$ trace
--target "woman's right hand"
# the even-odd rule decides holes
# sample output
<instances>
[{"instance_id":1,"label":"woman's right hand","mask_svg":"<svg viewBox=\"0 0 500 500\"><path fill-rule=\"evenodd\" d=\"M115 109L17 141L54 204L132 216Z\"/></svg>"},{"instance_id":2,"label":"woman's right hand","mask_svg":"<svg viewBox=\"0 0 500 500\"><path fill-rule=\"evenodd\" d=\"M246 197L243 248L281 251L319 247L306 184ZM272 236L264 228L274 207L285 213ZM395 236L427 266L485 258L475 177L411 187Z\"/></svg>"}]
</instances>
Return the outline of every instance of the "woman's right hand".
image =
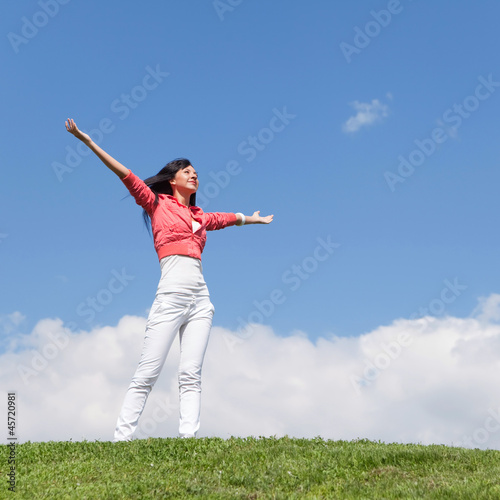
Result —
<instances>
[{"instance_id":1,"label":"woman's right hand","mask_svg":"<svg viewBox=\"0 0 500 500\"><path fill-rule=\"evenodd\" d=\"M67 131L74 135L76 138L87 144L91 143L91 139L89 135L79 130L73 119L68 119L65 123Z\"/></svg>"}]
</instances>

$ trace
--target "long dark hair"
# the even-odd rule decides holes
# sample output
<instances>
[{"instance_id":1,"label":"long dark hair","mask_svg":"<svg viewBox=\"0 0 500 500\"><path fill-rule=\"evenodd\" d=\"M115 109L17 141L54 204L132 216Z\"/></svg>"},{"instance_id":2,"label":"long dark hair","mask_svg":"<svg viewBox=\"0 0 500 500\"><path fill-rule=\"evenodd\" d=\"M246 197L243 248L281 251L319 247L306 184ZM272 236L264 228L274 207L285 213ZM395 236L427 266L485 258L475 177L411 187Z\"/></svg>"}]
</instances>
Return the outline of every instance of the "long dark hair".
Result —
<instances>
[{"instance_id":1,"label":"long dark hair","mask_svg":"<svg viewBox=\"0 0 500 500\"><path fill-rule=\"evenodd\" d=\"M173 195L173 191L169 181L174 179L177 172L180 170L192 165L188 159L184 158L178 158L168 163L155 175L144 180L145 184L155 193L155 200L154 204L157 205L159 200L158 194L164 194ZM143 209L143 215L144 221L149 232L151 228L151 223L150 218L147 212ZM189 203L191 207L196 205L196 193L193 193L190 197Z\"/></svg>"}]
</instances>

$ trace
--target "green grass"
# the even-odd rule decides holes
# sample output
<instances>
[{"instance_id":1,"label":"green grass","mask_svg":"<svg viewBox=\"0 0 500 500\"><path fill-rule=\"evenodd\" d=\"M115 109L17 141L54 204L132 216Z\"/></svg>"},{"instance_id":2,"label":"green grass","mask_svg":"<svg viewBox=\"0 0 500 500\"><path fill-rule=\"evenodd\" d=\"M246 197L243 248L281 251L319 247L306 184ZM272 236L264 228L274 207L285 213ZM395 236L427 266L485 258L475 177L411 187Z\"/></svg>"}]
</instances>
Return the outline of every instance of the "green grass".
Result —
<instances>
[{"instance_id":1,"label":"green grass","mask_svg":"<svg viewBox=\"0 0 500 500\"><path fill-rule=\"evenodd\" d=\"M500 451L414 445L386 444L362 440L351 442L283 438L233 438L226 440L218 438L186 439L177 438L138 440L127 443L95 442L68 442L24 443L16 447L16 493L8 492L7 473L7 446L0 445L2 483L0 487L0 498L33 499L49 498L66 499L155 499L159 498L256 499L330 498L337 499L392 499L397 498L500 499Z\"/></svg>"}]
</instances>

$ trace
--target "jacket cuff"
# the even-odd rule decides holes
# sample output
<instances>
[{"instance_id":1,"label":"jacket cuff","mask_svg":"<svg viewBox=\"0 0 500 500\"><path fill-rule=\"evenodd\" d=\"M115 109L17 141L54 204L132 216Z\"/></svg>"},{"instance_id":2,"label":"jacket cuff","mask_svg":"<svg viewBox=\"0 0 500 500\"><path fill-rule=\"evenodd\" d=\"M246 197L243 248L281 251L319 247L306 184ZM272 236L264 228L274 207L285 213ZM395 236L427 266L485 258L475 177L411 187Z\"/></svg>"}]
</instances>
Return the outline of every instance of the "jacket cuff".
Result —
<instances>
[{"instance_id":1,"label":"jacket cuff","mask_svg":"<svg viewBox=\"0 0 500 500\"><path fill-rule=\"evenodd\" d=\"M121 181L125 184L127 188L131 186L133 183L135 177L136 177L130 169L129 168L129 173L123 178L121 178Z\"/></svg>"},{"instance_id":2,"label":"jacket cuff","mask_svg":"<svg viewBox=\"0 0 500 500\"><path fill-rule=\"evenodd\" d=\"M237 221L237 217L235 213L229 213L228 216L229 214L228 226L230 226L235 225Z\"/></svg>"}]
</instances>

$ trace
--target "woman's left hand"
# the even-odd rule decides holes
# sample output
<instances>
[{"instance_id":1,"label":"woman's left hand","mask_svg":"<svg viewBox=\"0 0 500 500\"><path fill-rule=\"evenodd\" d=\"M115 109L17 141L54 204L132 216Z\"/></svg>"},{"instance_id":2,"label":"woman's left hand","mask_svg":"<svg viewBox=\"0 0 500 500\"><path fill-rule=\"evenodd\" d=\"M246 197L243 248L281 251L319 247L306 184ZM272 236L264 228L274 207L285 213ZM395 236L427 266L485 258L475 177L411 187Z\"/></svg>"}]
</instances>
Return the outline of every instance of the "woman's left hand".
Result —
<instances>
[{"instance_id":1,"label":"woman's left hand","mask_svg":"<svg viewBox=\"0 0 500 500\"><path fill-rule=\"evenodd\" d=\"M260 216L260 211L255 211L253 215L246 218L245 224L266 224L270 223L273 219L273 215L269 215L264 217Z\"/></svg>"}]
</instances>

